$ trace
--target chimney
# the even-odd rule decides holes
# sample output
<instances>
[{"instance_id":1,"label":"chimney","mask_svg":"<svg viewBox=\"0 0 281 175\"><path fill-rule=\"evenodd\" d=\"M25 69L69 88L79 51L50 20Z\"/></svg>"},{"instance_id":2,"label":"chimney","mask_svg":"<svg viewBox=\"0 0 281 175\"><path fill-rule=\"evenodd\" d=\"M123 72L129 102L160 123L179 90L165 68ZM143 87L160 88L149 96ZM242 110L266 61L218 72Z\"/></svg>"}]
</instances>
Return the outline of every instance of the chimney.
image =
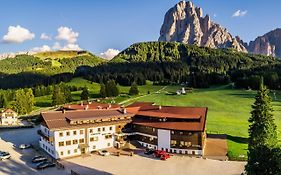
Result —
<instances>
[{"instance_id":1,"label":"chimney","mask_svg":"<svg viewBox=\"0 0 281 175\"><path fill-rule=\"evenodd\" d=\"M159 104L159 110L163 109L162 108L161 104L160 106Z\"/></svg>"},{"instance_id":2,"label":"chimney","mask_svg":"<svg viewBox=\"0 0 281 175\"><path fill-rule=\"evenodd\" d=\"M123 114L126 114L127 112L126 108L123 109Z\"/></svg>"},{"instance_id":3,"label":"chimney","mask_svg":"<svg viewBox=\"0 0 281 175\"><path fill-rule=\"evenodd\" d=\"M85 110L88 110L89 106L90 105L86 105Z\"/></svg>"},{"instance_id":4,"label":"chimney","mask_svg":"<svg viewBox=\"0 0 281 175\"><path fill-rule=\"evenodd\" d=\"M83 106L83 101L81 101L81 106Z\"/></svg>"},{"instance_id":5,"label":"chimney","mask_svg":"<svg viewBox=\"0 0 281 175\"><path fill-rule=\"evenodd\" d=\"M63 108L62 113L65 114L66 112L65 108L64 110Z\"/></svg>"}]
</instances>

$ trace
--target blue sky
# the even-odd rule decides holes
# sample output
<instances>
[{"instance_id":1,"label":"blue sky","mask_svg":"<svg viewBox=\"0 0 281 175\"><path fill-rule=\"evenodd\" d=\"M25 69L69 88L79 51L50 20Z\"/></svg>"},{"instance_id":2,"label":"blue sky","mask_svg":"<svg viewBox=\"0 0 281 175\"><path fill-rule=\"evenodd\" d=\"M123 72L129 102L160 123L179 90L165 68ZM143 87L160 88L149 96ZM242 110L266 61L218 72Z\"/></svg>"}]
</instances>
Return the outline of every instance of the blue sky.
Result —
<instances>
[{"instance_id":1,"label":"blue sky","mask_svg":"<svg viewBox=\"0 0 281 175\"><path fill-rule=\"evenodd\" d=\"M72 45L72 47L78 46L83 49L88 50L98 55L110 48L120 50L122 50L134 43L144 41L153 41L158 39L160 30L166 11L180 1L177 0L86 0L24 0L0 0L0 9L0 53L23 51L30 50L35 47L39 47L46 45L52 48L57 41L61 47ZM249 41L274 29L281 26L281 13L280 9L281 5L281 0L197 0L193 0L196 6L202 7L205 14L209 14L213 20L227 28L233 35L239 35L244 41ZM19 41L15 42L10 40L4 41L4 36L7 35L9 26L19 26L24 28L34 35L29 35L30 38L23 42ZM55 38L58 34L58 27L65 27L63 31L73 35L75 41L71 41L64 37L63 32L61 37ZM238 9L241 13L247 11L244 16L236 17L231 17ZM52 38L51 40L45 40L39 38L42 33L44 33Z\"/></svg>"}]
</instances>

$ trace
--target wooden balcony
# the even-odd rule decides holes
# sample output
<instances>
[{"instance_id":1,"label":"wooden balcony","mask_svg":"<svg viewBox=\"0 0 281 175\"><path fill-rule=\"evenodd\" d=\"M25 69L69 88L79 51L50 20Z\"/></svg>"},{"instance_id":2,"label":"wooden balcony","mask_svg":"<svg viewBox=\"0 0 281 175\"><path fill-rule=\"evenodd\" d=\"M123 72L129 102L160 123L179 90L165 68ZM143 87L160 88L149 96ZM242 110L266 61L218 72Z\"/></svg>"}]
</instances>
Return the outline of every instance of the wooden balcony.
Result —
<instances>
[{"instance_id":1,"label":"wooden balcony","mask_svg":"<svg viewBox=\"0 0 281 175\"><path fill-rule=\"evenodd\" d=\"M45 134L40 130L37 131L38 135L39 135L45 139L50 142L53 142L54 141L54 137L49 136Z\"/></svg>"}]
</instances>

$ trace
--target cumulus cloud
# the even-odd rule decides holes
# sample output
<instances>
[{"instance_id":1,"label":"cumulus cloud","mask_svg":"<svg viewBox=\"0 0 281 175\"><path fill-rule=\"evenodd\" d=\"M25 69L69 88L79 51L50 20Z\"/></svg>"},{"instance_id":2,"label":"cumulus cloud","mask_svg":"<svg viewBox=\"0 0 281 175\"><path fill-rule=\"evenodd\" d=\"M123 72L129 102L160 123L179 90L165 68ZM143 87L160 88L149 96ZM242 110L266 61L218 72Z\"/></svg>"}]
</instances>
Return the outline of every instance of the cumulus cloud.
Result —
<instances>
[{"instance_id":1,"label":"cumulus cloud","mask_svg":"<svg viewBox=\"0 0 281 175\"><path fill-rule=\"evenodd\" d=\"M51 36L49 36L45 33L42 33L40 37L40 39L45 40L51 40Z\"/></svg>"},{"instance_id":2,"label":"cumulus cloud","mask_svg":"<svg viewBox=\"0 0 281 175\"><path fill-rule=\"evenodd\" d=\"M77 39L79 35L79 33L77 32L75 32L71 29L73 28L64 27L62 26L57 29L58 33L58 35L56 37L57 40L63 40L70 44L72 44L76 43Z\"/></svg>"},{"instance_id":3,"label":"cumulus cloud","mask_svg":"<svg viewBox=\"0 0 281 175\"><path fill-rule=\"evenodd\" d=\"M72 44L70 43L63 46L60 46L62 45L58 42L55 42L53 46L52 47L53 50L64 50L66 51L71 50L75 50L77 51L82 50L78 44Z\"/></svg>"},{"instance_id":4,"label":"cumulus cloud","mask_svg":"<svg viewBox=\"0 0 281 175\"><path fill-rule=\"evenodd\" d=\"M51 51L51 49L48 45L44 45L40 47L35 47L29 51L34 52L38 53L36 52L42 52Z\"/></svg>"},{"instance_id":5,"label":"cumulus cloud","mask_svg":"<svg viewBox=\"0 0 281 175\"><path fill-rule=\"evenodd\" d=\"M109 49L106 51L100 54L101 57L109 60L111 59L120 53L120 51L116 49L110 49L112 48Z\"/></svg>"},{"instance_id":6,"label":"cumulus cloud","mask_svg":"<svg viewBox=\"0 0 281 175\"><path fill-rule=\"evenodd\" d=\"M248 11L247 10L243 11L242 10L238 10L234 12L232 16L233 17L242 17L246 15Z\"/></svg>"},{"instance_id":7,"label":"cumulus cloud","mask_svg":"<svg viewBox=\"0 0 281 175\"><path fill-rule=\"evenodd\" d=\"M9 26L8 28L8 32L7 34L3 36L3 41L6 43L21 43L27 40L32 40L35 36L35 34L31 32L27 29L22 27L19 25L15 26Z\"/></svg>"}]
</instances>

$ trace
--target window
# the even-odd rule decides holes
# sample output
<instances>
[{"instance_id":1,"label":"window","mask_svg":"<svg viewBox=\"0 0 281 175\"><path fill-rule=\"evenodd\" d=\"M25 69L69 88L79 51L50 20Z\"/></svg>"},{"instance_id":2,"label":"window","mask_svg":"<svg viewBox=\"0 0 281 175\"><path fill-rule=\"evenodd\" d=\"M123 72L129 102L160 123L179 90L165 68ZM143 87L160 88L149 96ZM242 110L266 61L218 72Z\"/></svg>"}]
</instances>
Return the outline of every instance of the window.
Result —
<instances>
[{"instance_id":1,"label":"window","mask_svg":"<svg viewBox=\"0 0 281 175\"><path fill-rule=\"evenodd\" d=\"M182 150L179 150L179 154L182 154Z\"/></svg>"},{"instance_id":2,"label":"window","mask_svg":"<svg viewBox=\"0 0 281 175\"><path fill-rule=\"evenodd\" d=\"M70 150L68 150L67 153L70 154Z\"/></svg>"},{"instance_id":3,"label":"window","mask_svg":"<svg viewBox=\"0 0 281 175\"><path fill-rule=\"evenodd\" d=\"M188 154L188 151L185 151L185 154Z\"/></svg>"},{"instance_id":4,"label":"window","mask_svg":"<svg viewBox=\"0 0 281 175\"><path fill-rule=\"evenodd\" d=\"M54 154L54 151L52 149L51 153Z\"/></svg>"},{"instance_id":5,"label":"window","mask_svg":"<svg viewBox=\"0 0 281 175\"><path fill-rule=\"evenodd\" d=\"M63 151L62 152L61 150L60 155L63 156Z\"/></svg>"},{"instance_id":6,"label":"window","mask_svg":"<svg viewBox=\"0 0 281 175\"><path fill-rule=\"evenodd\" d=\"M70 132L68 130L66 133L67 136L70 136Z\"/></svg>"},{"instance_id":7,"label":"window","mask_svg":"<svg viewBox=\"0 0 281 175\"><path fill-rule=\"evenodd\" d=\"M84 133L83 130L80 130L80 134L83 134Z\"/></svg>"},{"instance_id":8,"label":"window","mask_svg":"<svg viewBox=\"0 0 281 175\"><path fill-rule=\"evenodd\" d=\"M93 149L96 149L96 147L97 146L93 145Z\"/></svg>"},{"instance_id":9,"label":"window","mask_svg":"<svg viewBox=\"0 0 281 175\"><path fill-rule=\"evenodd\" d=\"M112 127L109 127L109 130L112 130Z\"/></svg>"},{"instance_id":10,"label":"window","mask_svg":"<svg viewBox=\"0 0 281 175\"><path fill-rule=\"evenodd\" d=\"M59 146L64 146L64 142L59 142Z\"/></svg>"},{"instance_id":11,"label":"window","mask_svg":"<svg viewBox=\"0 0 281 175\"><path fill-rule=\"evenodd\" d=\"M90 129L89 132L92 133L93 131L93 129Z\"/></svg>"},{"instance_id":12,"label":"window","mask_svg":"<svg viewBox=\"0 0 281 175\"><path fill-rule=\"evenodd\" d=\"M71 141L66 141L66 146L67 146L71 145Z\"/></svg>"},{"instance_id":13,"label":"window","mask_svg":"<svg viewBox=\"0 0 281 175\"><path fill-rule=\"evenodd\" d=\"M108 143L107 146L110 147L110 143Z\"/></svg>"},{"instance_id":14,"label":"window","mask_svg":"<svg viewBox=\"0 0 281 175\"><path fill-rule=\"evenodd\" d=\"M174 149L174 153L177 153L176 149L175 151Z\"/></svg>"},{"instance_id":15,"label":"window","mask_svg":"<svg viewBox=\"0 0 281 175\"><path fill-rule=\"evenodd\" d=\"M74 153L77 153L77 149L74 149Z\"/></svg>"},{"instance_id":16,"label":"window","mask_svg":"<svg viewBox=\"0 0 281 175\"><path fill-rule=\"evenodd\" d=\"M79 139L79 143L84 143L84 139Z\"/></svg>"},{"instance_id":17,"label":"window","mask_svg":"<svg viewBox=\"0 0 281 175\"><path fill-rule=\"evenodd\" d=\"M77 131L73 131L73 135L76 135L77 133Z\"/></svg>"},{"instance_id":18,"label":"window","mask_svg":"<svg viewBox=\"0 0 281 175\"><path fill-rule=\"evenodd\" d=\"M61 137L63 137L63 132L60 132L59 135Z\"/></svg>"},{"instance_id":19,"label":"window","mask_svg":"<svg viewBox=\"0 0 281 175\"><path fill-rule=\"evenodd\" d=\"M177 141L175 140L171 140L171 146L175 146L177 143Z\"/></svg>"},{"instance_id":20,"label":"window","mask_svg":"<svg viewBox=\"0 0 281 175\"><path fill-rule=\"evenodd\" d=\"M105 135L105 139L111 139L112 137L112 135L110 133L109 135Z\"/></svg>"},{"instance_id":21,"label":"window","mask_svg":"<svg viewBox=\"0 0 281 175\"><path fill-rule=\"evenodd\" d=\"M94 141L94 137L91 137L90 140L90 142L93 142Z\"/></svg>"},{"instance_id":22,"label":"window","mask_svg":"<svg viewBox=\"0 0 281 175\"><path fill-rule=\"evenodd\" d=\"M121 126L121 125L119 125L118 127L120 130Z\"/></svg>"},{"instance_id":23,"label":"window","mask_svg":"<svg viewBox=\"0 0 281 175\"><path fill-rule=\"evenodd\" d=\"M102 130L105 131L105 127L103 127Z\"/></svg>"},{"instance_id":24,"label":"window","mask_svg":"<svg viewBox=\"0 0 281 175\"><path fill-rule=\"evenodd\" d=\"M73 144L78 144L78 140L73 140Z\"/></svg>"},{"instance_id":25,"label":"window","mask_svg":"<svg viewBox=\"0 0 281 175\"><path fill-rule=\"evenodd\" d=\"M102 131L100 130L102 129L98 128L98 132Z\"/></svg>"}]
</instances>

